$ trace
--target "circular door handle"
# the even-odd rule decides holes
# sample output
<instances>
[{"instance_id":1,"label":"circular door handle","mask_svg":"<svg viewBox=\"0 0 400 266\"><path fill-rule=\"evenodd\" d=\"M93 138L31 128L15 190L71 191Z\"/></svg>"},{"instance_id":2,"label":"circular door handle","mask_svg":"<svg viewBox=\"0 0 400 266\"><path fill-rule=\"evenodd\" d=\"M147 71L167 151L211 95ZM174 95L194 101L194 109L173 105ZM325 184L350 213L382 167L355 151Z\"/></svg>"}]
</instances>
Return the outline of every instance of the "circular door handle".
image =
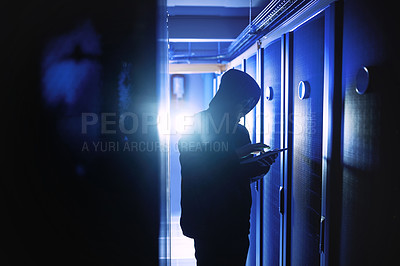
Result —
<instances>
[{"instance_id":1,"label":"circular door handle","mask_svg":"<svg viewBox=\"0 0 400 266\"><path fill-rule=\"evenodd\" d=\"M272 87L266 87L265 92L265 98L269 101L271 101L273 98L273 91Z\"/></svg>"},{"instance_id":2,"label":"circular door handle","mask_svg":"<svg viewBox=\"0 0 400 266\"><path fill-rule=\"evenodd\" d=\"M302 99L308 98L310 94L310 90L308 82L304 81L300 81L298 85L298 95L299 99L304 100Z\"/></svg>"},{"instance_id":3,"label":"circular door handle","mask_svg":"<svg viewBox=\"0 0 400 266\"><path fill-rule=\"evenodd\" d=\"M369 86L370 80L370 76L369 69L365 66L360 69L359 70L356 77L356 92L361 95L365 93L367 90Z\"/></svg>"}]
</instances>

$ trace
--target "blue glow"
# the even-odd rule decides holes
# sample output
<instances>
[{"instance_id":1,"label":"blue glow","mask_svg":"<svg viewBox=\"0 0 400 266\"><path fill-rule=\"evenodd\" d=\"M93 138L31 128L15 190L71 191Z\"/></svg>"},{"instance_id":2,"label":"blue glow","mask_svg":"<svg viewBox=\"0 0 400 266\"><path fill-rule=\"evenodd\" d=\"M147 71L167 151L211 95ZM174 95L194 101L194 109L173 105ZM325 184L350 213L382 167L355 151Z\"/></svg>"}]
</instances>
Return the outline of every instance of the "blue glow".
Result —
<instances>
[{"instance_id":1,"label":"blue glow","mask_svg":"<svg viewBox=\"0 0 400 266\"><path fill-rule=\"evenodd\" d=\"M43 62L42 66L45 68L61 59L66 58L72 54L78 44L83 54L88 55L100 55L102 51L100 45L100 37L95 31L90 21L88 21L82 25L77 27L70 32L56 37L48 43L44 52Z\"/></svg>"},{"instance_id":2,"label":"blue glow","mask_svg":"<svg viewBox=\"0 0 400 266\"><path fill-rule=\"evenodd\" d=\"M96 58L101 54L100 43L100 38L96 33L90 22L87 22L82 25L77 27L69 33L55 37L48 43L44 51L42 61L42 86L44 98L49 105L56 105L60 103L64 103L71 106L75 104L79 101L84 101L96 92L99 86L101 66Z\"/></svg>"},{"instance_id":3,"label":"blue glow","mask_svg":"<svg viewBox=\"0 0 400 266\"><path fill-rule=\"evenodd\" d=\"M128 111L130 103L129 91L130 93L132 85L132 82L130 74L132 66L132 65L128 63L124 63L119 78L118 86L119 100L119 105L120 111L121 113L127 111Z\"/></svg>"},{"instance_id":4,"label":"blue glow","mask_svg":"<svg viewBox=\"0 0 400 266\"><path fill-rule=\"evenodd\" d=\"M51 103L58 103L59 101L63 101L68 104L74 104L77 100L78 92L93 76L93 72L97 71L99 67L87 60L78 63L72 60L66 60L54 64L48 68L43 76L44 91L44 95L47 101Z\"/></svg>"}]
</instances>

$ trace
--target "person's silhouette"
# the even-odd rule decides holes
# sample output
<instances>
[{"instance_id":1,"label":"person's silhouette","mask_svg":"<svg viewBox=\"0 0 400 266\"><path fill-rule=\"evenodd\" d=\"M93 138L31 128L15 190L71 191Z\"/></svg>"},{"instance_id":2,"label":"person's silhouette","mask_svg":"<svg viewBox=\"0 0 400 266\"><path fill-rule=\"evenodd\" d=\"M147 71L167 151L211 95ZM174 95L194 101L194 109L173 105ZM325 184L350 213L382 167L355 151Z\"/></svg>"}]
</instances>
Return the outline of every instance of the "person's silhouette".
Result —
<instances>
[{"instance_id":1,"label":"person's silhouette","mask_svg":"<svg viewBox=\"0 0 400 266\"><path fill-rule=\"evenodd\" d=\"M222 77L219 89L215 96L210 103L208 109L199 113L194 116L194 123L192 132L183 136L179 142L180 159L182 180L181 187L181 227L184 235L194 239L197 265L245 265L249 246L249 240L251 197L250 183L258 178L263 177L269 170L276 157L275 155L268 158L263 161L245 165L240 163L241 159L250 156L252 152L261 151L268 146L261 143L251 144L247 129L239 123L240 118L254 108L260 97L260 88L253 78L244 72L232 69L226 72Z\"/></svg>"}]
</instances>

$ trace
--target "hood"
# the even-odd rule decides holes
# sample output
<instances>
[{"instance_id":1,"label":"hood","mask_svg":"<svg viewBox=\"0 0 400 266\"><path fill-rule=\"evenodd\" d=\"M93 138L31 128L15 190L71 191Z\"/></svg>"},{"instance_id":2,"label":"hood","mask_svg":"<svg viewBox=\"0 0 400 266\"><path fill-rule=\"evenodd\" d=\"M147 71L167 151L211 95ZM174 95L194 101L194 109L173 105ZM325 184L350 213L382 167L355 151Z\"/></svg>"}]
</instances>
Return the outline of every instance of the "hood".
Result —
<instances>
[{"instance_id":1,"label":"hood","mask_svg":"<svg viewBox=\"0 0 400 266\"><path fill-rule=\"evenodd\" d=\"M246 101L250 101L243 112L245 114L252 110L257 103L259 99L261 94L261 90L259 86L255 80L248 74L242 71L234 69L231 69L224 73L221 79L219 89L214 97L210 102L209 107L216 110L227 111L229 112L237 104Z\"/></svg>"}]
</instances>

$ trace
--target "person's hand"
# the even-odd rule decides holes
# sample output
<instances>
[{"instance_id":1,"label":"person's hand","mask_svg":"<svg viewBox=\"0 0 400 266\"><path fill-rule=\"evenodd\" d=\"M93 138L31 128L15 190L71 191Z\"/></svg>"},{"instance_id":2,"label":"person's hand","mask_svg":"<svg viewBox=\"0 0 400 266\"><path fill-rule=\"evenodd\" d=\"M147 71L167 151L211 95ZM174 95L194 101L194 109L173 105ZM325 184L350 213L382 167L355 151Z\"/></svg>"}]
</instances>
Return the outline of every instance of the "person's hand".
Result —
<instances>
[{"instance_id":1,"label":"person's hand","mask_svg":"<svg viewBox=\"0 0 400 266\"><path fill-rule=\"evenodd\" d=\"M236 149L236 152L239 158L243 158L254 152L264 152L262 151L266 148L271 148L267 145L262 143L258 143L254 144L249 143L249 144L244 145Z\"/></svg>"},{"instance_id":2,"label":"person's hand","mask_svg":"<svg viewBox=\"0 0 400 266\"><path fill-rule=\"evenodd\" d=\"M254 182L264 177L266 173L270 170L270 166L274 163L276 158L277 158L278 154L273 154L273 155L266 157L255 162L259 165L255 166L253 166L253 170L256 175L256 176L250 178L250 182Z\"/></svg>"},{"instance_id":3,"label":"person's hand","mask_svg":"<svg viewBox=\"0 0 400 266\"><path fill-rule=\"evenodd\" d=\"M261 166L271 166L275 161L275 160L278 156L278 154L276 153L270 156L263 158L257 161Z\"/></svg>"}]
</instances>

